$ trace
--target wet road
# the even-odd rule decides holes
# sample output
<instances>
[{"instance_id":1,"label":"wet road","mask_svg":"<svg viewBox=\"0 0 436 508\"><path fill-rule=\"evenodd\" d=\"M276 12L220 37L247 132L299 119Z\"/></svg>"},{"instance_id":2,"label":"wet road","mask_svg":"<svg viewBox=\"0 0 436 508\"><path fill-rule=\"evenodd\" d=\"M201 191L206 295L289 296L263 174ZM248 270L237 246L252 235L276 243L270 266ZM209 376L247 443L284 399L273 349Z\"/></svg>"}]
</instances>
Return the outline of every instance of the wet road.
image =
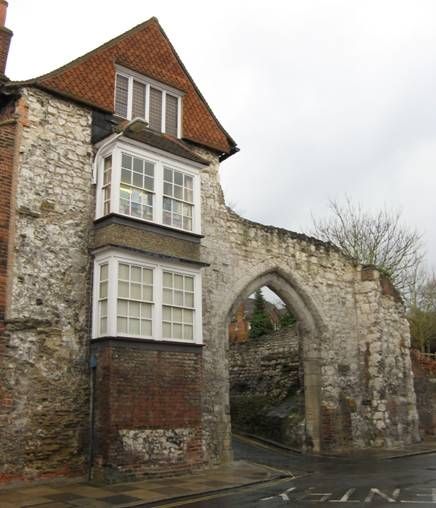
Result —
<instances>
[{"instance_id":1,"label":"wet road","mask_svg":"<svg viewBox=\"0 0 436 508\"><path fill-rule=\"evenodd\" d=\"M345 506L373 506L436 507L436 454L391 459L367 460L337 459L303 456L235 438L234 443L235 460L247 460L289 472L294 476L267 483L230 492L224 492L194 500L186 500L153 506L200 508L234 508L254 507L271 508L291 506L304 507L319 504Z\"/></svg>"}]
</instances>

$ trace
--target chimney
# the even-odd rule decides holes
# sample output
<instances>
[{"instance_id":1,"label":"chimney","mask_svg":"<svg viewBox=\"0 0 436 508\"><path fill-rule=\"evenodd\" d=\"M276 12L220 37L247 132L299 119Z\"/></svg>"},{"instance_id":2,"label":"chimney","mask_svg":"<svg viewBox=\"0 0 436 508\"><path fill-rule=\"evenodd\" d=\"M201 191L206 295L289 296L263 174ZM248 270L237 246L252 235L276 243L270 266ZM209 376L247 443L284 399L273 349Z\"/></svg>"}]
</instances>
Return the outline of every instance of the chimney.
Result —
<instances>
[{"instance_id":1,"label":"chimney","mask_svg":"<svg viewBox=\"0 0 436 508\"><path fill-rule=\"evenodd\" d=\"M8 4L7 0L0 0L0 79L5 76L5 72L9 49L11 39L13 34L12 31L5 27L6 16Z\"/></svg>"}]
</instances>

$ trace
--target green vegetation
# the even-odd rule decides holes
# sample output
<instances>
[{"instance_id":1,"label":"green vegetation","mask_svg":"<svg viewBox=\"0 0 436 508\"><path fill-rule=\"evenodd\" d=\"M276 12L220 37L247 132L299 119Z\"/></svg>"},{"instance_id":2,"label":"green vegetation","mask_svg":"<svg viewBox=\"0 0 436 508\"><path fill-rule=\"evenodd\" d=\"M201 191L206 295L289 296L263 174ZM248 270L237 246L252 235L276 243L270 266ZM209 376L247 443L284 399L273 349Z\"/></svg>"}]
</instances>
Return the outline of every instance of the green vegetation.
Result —
<instances>
[{"instance_id":1,"label":"green vegetation","mask_svg":"<svg viewBox=\"0 0 436 508\"><path fill-rule=\"evenodd\" d=\"M266 307L265 300L262 293L262 289L258 289L255 293L255 298L254 309L252 317L250 324L251 325L250 332L250 338L254 338L262 336L269 333L273 331L273 326L271 320L266 311Z\"/></svg>"}]
</instances>

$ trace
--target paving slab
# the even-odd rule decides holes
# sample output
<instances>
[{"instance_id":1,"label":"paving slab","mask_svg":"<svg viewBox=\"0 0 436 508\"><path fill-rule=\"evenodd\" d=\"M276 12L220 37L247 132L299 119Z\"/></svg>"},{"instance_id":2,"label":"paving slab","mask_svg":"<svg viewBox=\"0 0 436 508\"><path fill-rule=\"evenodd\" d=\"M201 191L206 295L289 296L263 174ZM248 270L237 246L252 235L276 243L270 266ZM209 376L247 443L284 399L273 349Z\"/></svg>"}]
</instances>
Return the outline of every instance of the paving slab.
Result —
<instances>
[{"instance_id":1,"label":"paving slab","mask_svg":"<svg viewBox=\"0 0 436 508\"><path fill-rule=\"evenodd\" d=\"M49 484L40 484L31 487L27 486L0 490L0 508L64 508L68 507L99 508L126 508L181 497L198 495L265 482L281 477L287 473L264 466L243 461L237 461L226 465L192 474L159 480L154 479L108 485L96 482L85 482Z\"/></svg>"}]
</instances>

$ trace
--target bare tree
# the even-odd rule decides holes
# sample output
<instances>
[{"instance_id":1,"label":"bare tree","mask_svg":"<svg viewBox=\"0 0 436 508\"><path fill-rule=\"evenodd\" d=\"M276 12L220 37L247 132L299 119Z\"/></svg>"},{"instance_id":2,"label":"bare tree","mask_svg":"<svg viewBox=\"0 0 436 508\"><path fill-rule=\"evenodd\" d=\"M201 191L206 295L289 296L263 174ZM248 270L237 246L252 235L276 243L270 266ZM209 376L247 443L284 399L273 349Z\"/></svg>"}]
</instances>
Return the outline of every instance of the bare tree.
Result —
<instances>
[{"instance_id":1,"label":"bare tree","mask_svg":"<svg viewBox=\"0 0 436 508\"><path fill-rule=\"evenodd\" d=\"M408 313L408 318L410 325L412 340L413 345L422 351L426 349L430 350L431 346L435 344L436 338L436 274L431 274L424 279L419 280L414 292L412 301Z\"/></svg>"},{"instance_id":2,"label":"bare tree","mask_svg":"<svg viewBox=\"0 0 436 508\"><path fill-rule=\"evenodd\" d=\"M348 197L343 204L336 201L330 201L331 218L323 220L313 219L313 234L324 241L328 241L336 245L347 255L355 259L360 263L373 265L390 278L400 292L405 296L413 285L417 273L417 269L423 257L420 234L404 225L401 220L401 212L383 209L374 213L364 210L360 204L354 204Z\"/></svg>"}]
</instances>

